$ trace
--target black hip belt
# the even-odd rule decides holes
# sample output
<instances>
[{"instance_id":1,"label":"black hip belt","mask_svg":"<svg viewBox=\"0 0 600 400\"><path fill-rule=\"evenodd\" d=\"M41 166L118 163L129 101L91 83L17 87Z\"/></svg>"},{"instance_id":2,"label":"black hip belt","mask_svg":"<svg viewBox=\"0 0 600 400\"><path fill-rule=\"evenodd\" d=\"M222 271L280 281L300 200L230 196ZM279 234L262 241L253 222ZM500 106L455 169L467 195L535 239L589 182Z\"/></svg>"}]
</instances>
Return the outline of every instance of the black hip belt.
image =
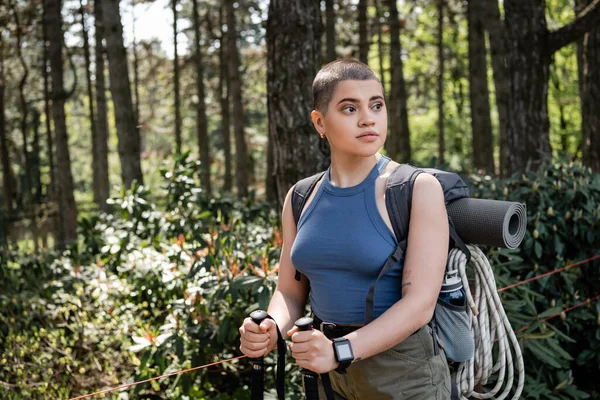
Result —
<instances>
[{"instance_id":1,"label":"black hip belt","mask_svg":"<svg viewBox=\"0 0 600 400\"><path fill-rule=\"evenodd\" d=\"M319 330L323 332L325 336L329 339L333 339L338 338L357 330L365 326L361 324L354 325L329 323L322 320L313 314L314 328Z\"/></svg>"}]
</instances>

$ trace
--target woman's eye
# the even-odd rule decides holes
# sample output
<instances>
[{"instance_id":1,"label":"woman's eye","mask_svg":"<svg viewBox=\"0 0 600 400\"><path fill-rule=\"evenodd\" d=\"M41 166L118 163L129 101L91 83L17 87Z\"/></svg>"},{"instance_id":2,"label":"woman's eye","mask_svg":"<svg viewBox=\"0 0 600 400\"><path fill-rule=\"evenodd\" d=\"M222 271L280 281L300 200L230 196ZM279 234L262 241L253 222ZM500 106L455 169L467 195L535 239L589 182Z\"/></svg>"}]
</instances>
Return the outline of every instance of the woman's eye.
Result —
<instances>
[{"instance_id":1,"label":"woman's eye","mask_svg":"<svg viewBox=\"0 0 600 400\"><path fill-rule=\"evenodd\" d=\"M351 112L349 113L356 111L356 108L353 106L347 106L343 108L343 111L347 112Z\"/></svg>"},{"instance_id":2,"label":"woman's eye","mask_svg":"<svg viewBox=\"0 0 600 400\"><path fill-rule=\"evenodd\" d=\"M384 106L380 103L377 103L372 106L373 109L378 111L382 109L383 107Z\"/></svg>"}]
</instances>

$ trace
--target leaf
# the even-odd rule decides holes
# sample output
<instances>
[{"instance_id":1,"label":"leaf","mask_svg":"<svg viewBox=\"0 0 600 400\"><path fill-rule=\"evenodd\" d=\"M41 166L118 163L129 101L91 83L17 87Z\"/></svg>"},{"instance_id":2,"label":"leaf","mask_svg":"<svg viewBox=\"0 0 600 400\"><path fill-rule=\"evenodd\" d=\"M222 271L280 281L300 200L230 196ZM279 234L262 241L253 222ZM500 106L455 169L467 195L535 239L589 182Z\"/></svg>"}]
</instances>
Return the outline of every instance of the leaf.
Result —
<instances>
[{"instance_id":1,"label":"leaf","mask_svg":"<svg viewBox=\"0 0 600 400\"><path fill-rule=\"evenodd\" d=\"M542 255L542 246L540 242L539 241L535 241L534 244L534 250L537 258L540 259Z\"/></svg>"},{"instance_id":2,"label":"leaf","mask_svg":"<svg viewBox=\"0 0 600 400\"><path fill-rule=\"evenodd\" d=\"M540 314L538 316L539 319L543 319L550 316L560 313L562 310L562 308L558 307L554 307L547 309L547 310Z\"/></svg>"},{"instance_id":3,"label":"leaf","mask_svg":"<svg viewBox=\"0 0 600 400\"><path fill-rule=\"evenodd\" d=\"M555 250L557 254L558 255L562 256L563 254L564 249L564 245L557 234L554 237L554 244Z\"/></svg>"},{"instance_id":4,"label":"leaf","mask_svg":"<svg viewBox=\"0 0 600 400\"><path fill-rule=\"evenodd\" d=\"M542 344L538 341L534 340L535 341L527 341L527 347L533 354L537 358L541 361L552 366L556 368L562 368L561 364L553 357L552 353L549 353L548 349Z\"/></svg>"}]
</instances>

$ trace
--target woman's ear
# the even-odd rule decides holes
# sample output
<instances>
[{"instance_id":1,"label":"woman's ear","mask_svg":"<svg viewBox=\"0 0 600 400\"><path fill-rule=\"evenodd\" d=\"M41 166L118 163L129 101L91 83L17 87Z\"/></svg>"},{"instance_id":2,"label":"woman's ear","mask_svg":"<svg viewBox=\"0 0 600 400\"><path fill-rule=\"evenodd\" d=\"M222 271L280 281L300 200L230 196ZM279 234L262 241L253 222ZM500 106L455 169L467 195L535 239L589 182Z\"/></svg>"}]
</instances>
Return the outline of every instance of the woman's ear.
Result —
<instances>
[{"instance_id":1,"label":"woman's ear","mask_svg":"<svg viewBox=\"0 0 600 400\"><path fill-rule=\"evenodd\" d=\"M323 137L325 134L324 118L322 113L316 110L311 111L311 116L313 124L318 133Z\"/></svg>"}]
</instances>

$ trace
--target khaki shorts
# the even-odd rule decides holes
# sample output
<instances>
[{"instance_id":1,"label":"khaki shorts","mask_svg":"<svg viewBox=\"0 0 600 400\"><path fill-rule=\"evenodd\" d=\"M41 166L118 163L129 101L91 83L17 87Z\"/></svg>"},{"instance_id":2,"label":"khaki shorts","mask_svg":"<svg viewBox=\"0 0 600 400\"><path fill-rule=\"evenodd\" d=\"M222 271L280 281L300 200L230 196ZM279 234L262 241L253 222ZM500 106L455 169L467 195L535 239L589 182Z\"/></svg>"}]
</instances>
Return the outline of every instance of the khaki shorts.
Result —
<instances>
[{"instance_id":1,"label":"khaki shorts","mask_svg":"<svg viewBox=\"0 0 600 400\"><path fill-rule=\"evenodd\" d=\"M418 331L399 344L372 357L352 363L344 376L334 371L329 372L332 387L335 393L335 398L348 400L361 399L375 400L381 399L416 400L447 400L451 399L450 372L443 349L439 349L439 354L434 355L433 338L430 327L426 325ZM319 393L320 399L326 399L325 392L319 378Z\"/></svg>"}]
</instances>

